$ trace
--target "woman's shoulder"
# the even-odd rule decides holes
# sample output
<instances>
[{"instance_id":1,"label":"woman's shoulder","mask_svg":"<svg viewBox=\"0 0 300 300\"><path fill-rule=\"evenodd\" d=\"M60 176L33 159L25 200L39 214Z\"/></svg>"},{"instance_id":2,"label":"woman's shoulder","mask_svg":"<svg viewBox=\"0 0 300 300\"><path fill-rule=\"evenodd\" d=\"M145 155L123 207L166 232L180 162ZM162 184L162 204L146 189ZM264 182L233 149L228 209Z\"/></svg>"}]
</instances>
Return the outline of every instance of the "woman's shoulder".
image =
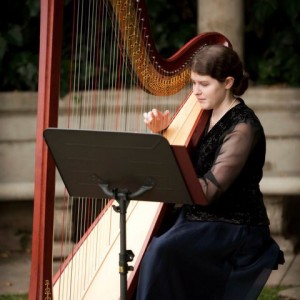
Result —
<instances>
[{"instance_id":1,"label":"woman's shoulder","mask_svg":"<svg viewBox=\"0 0 300 300\"><path fill-rule=\"evenodd\" d=\"M234 107L233 111L232 109L233 114L232 116L235 121L235 123L239 123L243 122L244 123L248 123L261 127L261 123L258 117L252 108L249 107L242 98L238 98L238 99L240 103Z\"/></svg>"}]
</instances>

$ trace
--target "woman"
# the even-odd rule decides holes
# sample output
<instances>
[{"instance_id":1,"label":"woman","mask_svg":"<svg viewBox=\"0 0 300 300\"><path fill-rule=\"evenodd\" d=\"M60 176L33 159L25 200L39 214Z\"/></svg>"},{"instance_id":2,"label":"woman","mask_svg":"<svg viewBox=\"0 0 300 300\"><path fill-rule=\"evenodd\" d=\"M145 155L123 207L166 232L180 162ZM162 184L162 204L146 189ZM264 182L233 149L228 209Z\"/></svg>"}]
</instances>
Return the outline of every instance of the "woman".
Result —
<instances>
[{"instance_id":1,"label":"woman","mask_svg":"<svg viewBox=\"0 0 300 300\"><path fill-rule=\"evenodd\" d=\"M137 300L175 299L182 300L200 300L221 299L234 300L257 299L272 270L277 268L278 263L283 263L283 255L275 241L270 237L269 222L259 186L263 170L266 143L263 129L255 114L240 97L248 87L248 77L244 74L242 64L236 52L226 46L214 45L202 48L194 58L191 68L191 77L193 85L193 92L204 110L211 110L211 116L206 128L206 133L199 144L193 161L199 180L207 199L207 205L183 206L175 223L167 232L153 239L143 259L140 271ZM161 112L155 109L145 115L145 123L154 133L164 130L169 121L169 111Z\"/></svg>"}]
</instances>

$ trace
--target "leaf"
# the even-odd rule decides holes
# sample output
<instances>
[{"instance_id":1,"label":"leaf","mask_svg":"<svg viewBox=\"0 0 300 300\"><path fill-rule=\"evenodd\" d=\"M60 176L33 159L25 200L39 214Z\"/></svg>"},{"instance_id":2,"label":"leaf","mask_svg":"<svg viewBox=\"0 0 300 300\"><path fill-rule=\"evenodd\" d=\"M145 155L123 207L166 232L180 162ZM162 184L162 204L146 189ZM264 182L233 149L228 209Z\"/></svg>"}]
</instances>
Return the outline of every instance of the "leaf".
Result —
<instances>
[{"instance_id":1,"label":"leaf","mask_svg":"<svg viewBox=\"0 0 300 300\"><path fill-rule=\"evenodd\" d=\"M40 11L40 1L34 0L27 0L27 2L26 3L29 10L30 17L35 17L39 15Z\"/></svg>"},{"instance_id":2,"label":"leaf","mask_svg":"<svg viewBox=\"0 0 300 300\"><path fill-rule=\"evenodd\" d=\"M7 48L7 43L5 39L3 38L1 34L0 35L0 64L1 66L1 62L6 52Z\"/></svg>"},{"instance_id":3,"label":"leaf","mask_svg":"<svg viewBox=\"0 0 300 300\"><path fill-rule=\"evenodd\" d=\"M255 16L257 20L261 23L263 23L268 20L273 13L278 7L278 5L277 0L264 0L260 1L256 1L254 8Z\"/></svg>"},{"instance_id":4,"label":"leaf","mask_svg":"<svg viewBox=\"0 0 300 300\"><path fill-rule=\"evenodd\" d=\"M23 38L21 30L21 27L18 25L14 25L8 30L7 35L8 41L13 45L18 46L22 46L23 42Z\"/></svg>"}]
</instances>

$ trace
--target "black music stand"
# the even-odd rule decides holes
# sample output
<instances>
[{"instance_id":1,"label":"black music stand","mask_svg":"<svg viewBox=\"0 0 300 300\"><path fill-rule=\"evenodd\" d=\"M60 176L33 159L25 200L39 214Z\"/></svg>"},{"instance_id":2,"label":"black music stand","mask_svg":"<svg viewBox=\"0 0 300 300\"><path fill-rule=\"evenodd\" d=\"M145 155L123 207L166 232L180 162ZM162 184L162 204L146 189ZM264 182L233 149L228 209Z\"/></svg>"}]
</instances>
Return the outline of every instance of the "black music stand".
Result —
<instances>
[{"instance_id":1,"label":"black music stand","mask_svg":"<svg viewBox=\"0 0 300 300\"><path fill-rule=\"evenodd\" d=\"M120 245L119 264L121 300L125 300L127 292L127 273L134 268L127 263L135 257L132 251L126 249L126 211L130 200L153 201L171 203L192 204L192 200L188 191L172 150L167 140L162 136L157 134L141 133L83 130L49 128L44 131L44 137L63 181L70 196L79 197L105 198L109 197L116 200L120 206L114 208L120 215Z\"/></svg>"}]
</instances>

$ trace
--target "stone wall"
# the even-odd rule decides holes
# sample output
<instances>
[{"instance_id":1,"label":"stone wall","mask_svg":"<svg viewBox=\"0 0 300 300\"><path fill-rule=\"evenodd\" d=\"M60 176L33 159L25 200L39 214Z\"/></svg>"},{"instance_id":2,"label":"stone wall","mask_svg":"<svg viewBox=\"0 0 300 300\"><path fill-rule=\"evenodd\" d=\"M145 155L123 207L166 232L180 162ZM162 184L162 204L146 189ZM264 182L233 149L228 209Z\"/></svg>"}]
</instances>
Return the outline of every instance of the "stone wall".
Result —
<instances>
[{"instance_id":1,"label":"stone wall","mask_svg":"<svg viewBox=\"0 0 300 300\"><path fill-rule=\"evenodd\" d=\"M267 140L267 152L265 168L265 175L261 185L265 198L271 222L271 229L274 234L284 235L293 239L300 235L298 210L300 203L300 158L299 154L300 144L300 89L284 88L269 88L260 87L249 89L243 97L248 105L254 109L259 117L265 129ZM12 93L0 93L0 165L0 201L2 209L1 215L9 210L9 214L15 214L14 210L18 210L18 205L10 205L19 201L28 203L27 212L32 210L34 172L37 93L25 93L14 92ZM0 227L7 227L12 225L8 218L0 215L0 219L6 220L4 225L0 223ZM27 228L31 229L31 221L29 216L30 223ZM23 229L25 224L20 223ZM65 106L62 100L61 105Z\"/></svg>"},{"instance_id":2,"label":"stone wall","mask_svg":"<svg viewBox=\"0 0 300 300\"><path fill-rule=\"evenodd\" d=\"M288 239L292 244L287 246L287 251L298 250L299 246L300 232L300 220L299 216L300 206L300 158L299 154L300 146L300 90L291 88L265 88L259 87L248 90L244 97L247 102L255 111L259 117L264 127L267 138L267 146L266 161L264 171L264 177L261 183L261 188L264 194L264 197L271 223L271 230L274 235L279 235Z\"/></svg>"},{"instance_id":3,"label":"stone wall","mask_svg":"<svg viewBox=\"0 0 300 300\"><path fill-rule=\"evenodd\" d=\"M31 246L30 238L32 227L34 179L35 142L36 122L36 115L37 93L22 93L14 92L12 93L0 93L0 175L0 250L4 252L9 251L29 250Z\"/></svg>"}]
</instances>

